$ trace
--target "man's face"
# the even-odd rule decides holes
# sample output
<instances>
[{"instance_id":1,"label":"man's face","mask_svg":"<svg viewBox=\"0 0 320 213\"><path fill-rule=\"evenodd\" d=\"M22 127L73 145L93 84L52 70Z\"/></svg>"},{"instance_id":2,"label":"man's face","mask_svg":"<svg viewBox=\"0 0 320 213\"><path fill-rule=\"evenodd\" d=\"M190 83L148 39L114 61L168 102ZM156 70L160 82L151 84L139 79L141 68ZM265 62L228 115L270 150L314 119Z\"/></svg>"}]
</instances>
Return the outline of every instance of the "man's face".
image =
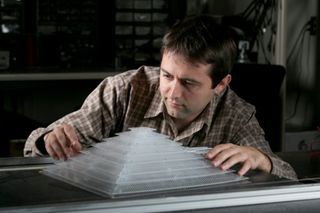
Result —
<instances>
[{"instance_id":1,"label":"man's face","mask_svg":"<svg viewBox=\"0 0 320 213\"><path fill-rule=\"evenodd\" d=\"M184 57L166 51L163 55L160 67L160 92L168 113L173 119L188 123L194 120L204 109L213 98L214 94L214 89L212 89L212 81L208 74L211 65L207 64L193 64L186 61Z\"/></svg>"}]
</instances>

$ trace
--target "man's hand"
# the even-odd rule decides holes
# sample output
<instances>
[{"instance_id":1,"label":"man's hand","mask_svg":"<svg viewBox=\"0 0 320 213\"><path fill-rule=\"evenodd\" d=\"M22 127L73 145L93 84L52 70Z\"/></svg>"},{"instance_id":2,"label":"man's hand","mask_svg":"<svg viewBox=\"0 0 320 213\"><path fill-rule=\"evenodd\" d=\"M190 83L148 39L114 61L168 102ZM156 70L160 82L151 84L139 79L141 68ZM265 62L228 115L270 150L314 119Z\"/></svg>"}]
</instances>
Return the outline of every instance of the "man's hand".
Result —
<instances>
[{"instance_id":1,"label":"man's hand","mask_svg":"<svg viewBox=\"0 0 320 213\"><path fill-rule=\"evenodd\" d=\"M237 173L241 176L243 175L250 169L258 169L265 172L270 173L271 169L271 162L268 157L256 149L252 147L235 145L235 144L228 143L226 144L221 144L216 146L210 150L208 152L205 156L207 159L211 161L214 166L219 167L223 170L226 170L238 163L242 163L242 166Z\"/></svg>"},{"instance_id":2,"label":"man's hand","mask_svg":"<svg viewBox=\"0 0 320 213\"><path fill-rule=\"evenodd\" d=\"M62 125L55 128L50 132L45 135L44 138L45 147L49 155L56 160L66 160L80 151L82 147L76 135L75 131L73 127L67 124Z\"/></svg>"}]
</instances>

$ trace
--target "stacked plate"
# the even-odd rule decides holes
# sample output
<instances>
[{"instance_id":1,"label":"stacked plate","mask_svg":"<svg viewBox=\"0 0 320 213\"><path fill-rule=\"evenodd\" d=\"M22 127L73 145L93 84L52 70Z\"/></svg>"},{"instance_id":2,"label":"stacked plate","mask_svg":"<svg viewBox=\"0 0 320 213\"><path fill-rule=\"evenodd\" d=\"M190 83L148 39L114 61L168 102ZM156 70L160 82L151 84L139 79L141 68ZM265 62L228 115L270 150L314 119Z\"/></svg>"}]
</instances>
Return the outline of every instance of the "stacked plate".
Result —
<instances>
[{"instance_id":1,"label":"stacked plate","mask_svg":"<svg viewBox=\"0 0 320 213\"><path fill-rule=\"evenodd\" d=\"M67 161L59 162L44 169L43 174L63 181L95 193L105 196L111 197L126 196L166 191L171 190L183 190L196 187L200 187L244 180L245 178L234 174L232 170L222 171L220 169L213 167L211 163L205 159L202 154L207 151L207 147L188 148L181 146L181 144L168 139L167 136L159 134L150 128L138 127L126 132L119 133L118 136L106 139Z\"/></svg>"}]
</instances>

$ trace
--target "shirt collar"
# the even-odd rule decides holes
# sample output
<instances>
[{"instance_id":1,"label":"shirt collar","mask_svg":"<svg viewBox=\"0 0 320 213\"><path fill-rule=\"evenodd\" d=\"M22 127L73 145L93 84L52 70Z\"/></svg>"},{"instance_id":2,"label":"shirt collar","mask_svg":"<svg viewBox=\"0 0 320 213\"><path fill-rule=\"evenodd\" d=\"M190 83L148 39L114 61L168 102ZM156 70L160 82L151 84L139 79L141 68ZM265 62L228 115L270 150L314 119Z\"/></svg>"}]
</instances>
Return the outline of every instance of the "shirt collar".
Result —
<instances>
[{"instance_id":1,"label":"shirt collar","mask_svg":"<svg viewBox=\"0 0 320 213\"><path fill-rule=\"evenodd\" d=\"M202 119L203 119L205 124L209 127L211 126L214 119L214 115L216 111L218 104L221 100L221 97L224 96L224 95L228 89L228 87L225 87L227 88L218 95L215 95L214 97L208 105L203 113L200 115ZM208 132L210 128L207 128L207 130Z\"/></svg>"},{"instance_id":2,"label":"shirt collar","mask_svg":"<svg viewBox=\"0 0 320 213\"><path fill-rule=\"evenodd\" d=\"M161 95L159 89L157 89L150 105L144 117L145 118L150 118L157 117L158 115L163 113L164 109L164 103L163 103Z\"/></svg>"}]
</instances>

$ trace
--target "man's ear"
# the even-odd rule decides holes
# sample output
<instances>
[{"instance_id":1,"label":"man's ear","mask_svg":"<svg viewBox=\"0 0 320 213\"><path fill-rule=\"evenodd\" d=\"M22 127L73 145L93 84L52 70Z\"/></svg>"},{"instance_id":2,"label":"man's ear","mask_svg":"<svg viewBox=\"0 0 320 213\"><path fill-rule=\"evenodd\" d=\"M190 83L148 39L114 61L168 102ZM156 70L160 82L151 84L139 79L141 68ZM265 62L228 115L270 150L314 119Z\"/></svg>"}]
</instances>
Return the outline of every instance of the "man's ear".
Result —
<instances>
[{"instance_id":1,"label":"man's ear","mask_svg":"<svg viewBox=\"0 0 320 213\"><path fill-rule=\"evenodd\" d=\"M230 74L229 74L225 76L214 89L216 94L219 95L222 93L229 84L231 82L232 78Z\"/></svg>"}]
</instances>

